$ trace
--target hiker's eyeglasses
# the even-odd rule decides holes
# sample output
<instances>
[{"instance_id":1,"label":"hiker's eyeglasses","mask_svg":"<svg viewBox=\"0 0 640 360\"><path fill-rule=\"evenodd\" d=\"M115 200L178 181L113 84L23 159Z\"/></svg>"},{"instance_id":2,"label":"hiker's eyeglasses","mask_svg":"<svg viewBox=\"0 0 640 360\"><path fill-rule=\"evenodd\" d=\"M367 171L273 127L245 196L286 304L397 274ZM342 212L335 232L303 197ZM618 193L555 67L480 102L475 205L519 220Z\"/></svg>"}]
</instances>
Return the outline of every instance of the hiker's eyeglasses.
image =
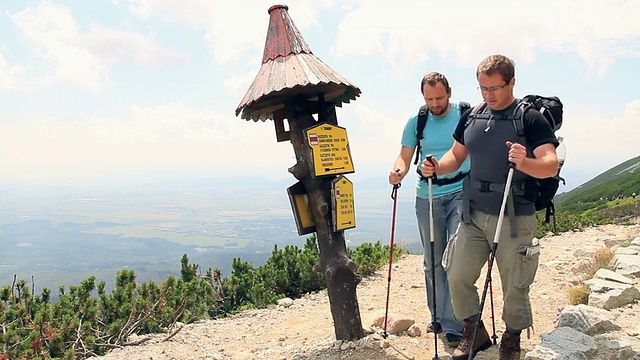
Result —
<instances>
[{"instance_id":1,"label":"hiker's eyeglasses","mask_svg":"<svg viewBox=\"0 0 640 360\"><path fill-rule=\"evenodd\" d=\"M477 89L482 92L493 92L499 90L503 88L509 84L509 82L504 82L506 83L500 86L486 87L482 86L478 86Z\"/></svg>"}]
</instances>

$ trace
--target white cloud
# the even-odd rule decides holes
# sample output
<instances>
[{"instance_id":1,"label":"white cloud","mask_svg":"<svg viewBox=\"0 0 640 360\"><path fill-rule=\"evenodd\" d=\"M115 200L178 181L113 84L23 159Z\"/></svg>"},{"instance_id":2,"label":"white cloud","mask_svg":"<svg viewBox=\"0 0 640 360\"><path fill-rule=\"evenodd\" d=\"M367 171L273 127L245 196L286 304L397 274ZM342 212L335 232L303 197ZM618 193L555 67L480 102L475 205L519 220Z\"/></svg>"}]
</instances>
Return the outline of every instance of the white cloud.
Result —
<instances>
[{"instance_id":1,"label":"white cloud","mask_svg":"<svg viewBox=\"0 0 640 360\"><path fill-rule=\"evenodd\" d=\"M197 110L180 103L170 103L158 106L132 106L129 116L121 119L95 116L70 122L50 116L30 121L18 121L0 126L0 152L7 155L0 171L0 176L10 178L20 178L50 174L91 177L98 174L125 175L132 172L190 170L188 171L219 172L225 176L241 174L247 175L247 165L257 174L274 177L287 175L286 169L294 163L292 146L288 143L276 143L273 123L255 123L220 114L210 109Z\"/></svg>"},{"instance_id":2,"label":"white cloud","mask_svg":"<svg viewBox=\"0 0 640 360\"><path fill-rule=\"evenodd\" d=\"M632 0L617 0L608 2L573 0L569 1L541 0L534 2L514 2L510 0L497 0L484 2L453 0L440 5L430 2L363 0L353 12L347 15L340 25L340 34L333 52L338 56L359 55L368 57L380 55L402 72L409 70L432 55L437 55L443 60L467 66L475 66L479 60L491 53L505 53L521 62L530 62L534 60L534 51L542 50L577 53L589 66L592 72L602 77L615 58L640 56L640 26L637 21L640 16L640 2Z\"/></svg>"},{"instance_id":3,"label":"white cloud","mask_svg":"<svg viewBox=\"0 0 640 360\"><path fill-rule=\"evenodd\" d=\"M264 47L269 20L268 9L276 3L270 0L254 0L218 2L207 0L193 0L186 2L181 2L173 0L129 0L129 10L142 19L147 19L153 16L157 16L171 22L180 22L187 25L204 29L204 39L210 44L214 59L219 66L233 65L237 72L238 63L242 64L246 59L250 59L241 70L255 75L259 67L259 62ZM289 6L289 13L298 29L302 30L314 26L320 26L317 21L319 12L330 7L337 6L338 0L323 0L310 2L305 0L292 0L285 3ZM348 2L343 1L339 6L347 6ZM243 73L235 76L244 77Z\"/></svg>"},{"instance_id":4,"label":"white cloud","mask_svg":"<svg viewBox=\"0 0 640 360\"><path fill-rule=\"evenodd\" d=\"M399 117L397 112L392 107L374 108L377 104L370 104L365 101L357 101L337 111L339 125L346 128L354 167L359 176L369 177L376 176L385 176L395 160L401 148L400 139L406 118Z\"/></svg>"},{"instance_id":5,"label":"white cloud","mask_svg":"<svg viewBox=\"0 0 640 360\"><path fill-rule=\"evenodd\" d=\"M559 136L564 136L567 149L567 155L565 167L585 171L589 170L593 173L597 174L631 158L640 155L637 144L640 137L640 100L636 100L625 105L623 113L613 114L609 117L582 114L569 116L564 120L562 129L558 132Z\"/></svg>"},{"instance_id":6,"label":"white cloud","mask_svg":"<svg viewBox=\"0 0 640 360\"><path fill-rule=\"evenodd\" d=\"M273 122L247 122L231 115L259 69L268 21L267 9L275 3L265 0L226 2L199 0L180 2L173 0L114 0L114 4L126 6L142 21L119 15L118 21L136 27L148 28L151 34L164 34L166 24L174 27L176 36L196 36L194 56L201 56L198 46L211 46L211 67L195 70L194 87L177 88L159 78L155 89L165 87L178 91L142 99L110 97L115 110L102 114L96 109L84 109L56 94L49 102L68 106L67 110L46 103L36 112L19 107L22 117L0 124L0 153L8 155L0 174L12 177L38 170L44 174L104 168L108 170L157 168L202 167L255 173L286 176L286 168L296 163L290 142L276 143ZM400 135L406 119L407 90L419 102L416 85L391 87L388 77L393 72L417 78L415 67L432 57L447 66L460 65L473 69L481 58L494 51L508 54L520 64L535 61L537 55L546 59L585 59L592 76L607 76L607 70L623 57L640 57L640 29L632 19L640 18L639 2L616 0L609 3L541 0L527 4L509 1L468 2L457 0L444 4L416 4L403 0L390 3L377 0L314 1L288 1L290 14L301 33L318 35L308 39L312 48L327 50L334 39L334 30L321 28L341 21L333 55L344 57L341 70L349 78L358 77L364 96L338 110L340 125L347 127L356 173L386 174L400 148ZM155 37L107 27L107 23L87 22L78 14L76 19L71 9L47 2L10 15L20 33L21 49L36 51L38 56L13 60L14 48L0 56L0 89L14 89L20 78L38 64L55 69L48 81L77 83L98 91L108 82L112 67L117 64L150 66L180 57L162 48ZM621 105L612 103L613 115L584 117L568 113L561 134L565 134L568 150L567 166L592 168L594 158L603 169L637 155L633 139L638 138L638 102L632 102L623 113ZM392 66L382 66L378 74L370 74L367 66L381 58ZM202 91L215 100L216 108L200 96ZM117 118L113 116L127 108L130 112ZM155 106L131 105L140 100ZM332 67L337 60L324 59ZM131 86L125 78L119 86ZM548 54L569 54L562 58Z\"/></svg>"},{"instance_id":7,"label":"white cloud","mask_svg":"<svg viewBox=\"0 0 640 360\"><path fill-rule=\"evenodd\" d=\"M91 23L89 31L84 32L74 18L71 9L53 4L45 1L37 7L28 8L11 16L16 26L28 40L32 42L38 55L53 62L55 66L55 74L47 77L46 82L56 82L60 81L87 86L98 92L109 79L109 67L116 62L131 58L138 63L146 66L168 60L173 61L182 57L166 50L151 40L139 34L127 31L109 29L96 23Z\"/></svg>"},{"instance_id":8,"label":"white cloud","mask_svg":"<svg viewBox=\"0 0 640 360\"><path fill-rule=\"evenodd\" d=\"M145 20L155 15L170 21L177 21L192 26L204 28L207 33L203 36L212 46L215 58L220 63L226 63L237 61L244 51L250 50L263 49L269 18L267 10L275 3L267 0L216 2L208 0L195 0L184 2L169 0L129 0L129 9L134 14ZM316 24L316 16L319 10L333 5L336 1L317 1L311 2L299 0L287 2L296 25L300 29Z\"/></svg>"},{"instance_id":9,"label":"white cloud","mask_svg":"<svg viewBox=\"0 0 640 360\"><path fill-rule=\"evenodd\" d=\"M24 72L24 67L17 65L10 65L6 60L3 54L0 52L0 90L11 90L17 87L21 82L21 77Z\"/></svg>"},{"instance_id":10,"label":"white cloud","mask_svg":"<svg viewBox=\"0 0 640 360\"><path fill-rule=\"evenodd\" d=\"M571 113L566 112L563 125L557 136L563 136L567 151L566 162L562 172L571 186L580 185L570 176L576 172L594 176L622 162L640 155L637 144L640 134L640 99L626 104L623 108L614 108L620 111L606 116ZM388 108L373 108L364 101L360 101L339 110L340 125L347 128L352 157L357 173L366 177L377 176L385 176L390 169L400 150L400 139L406 119L398 116L398 112Z\"/></svg>"}]
</instances>

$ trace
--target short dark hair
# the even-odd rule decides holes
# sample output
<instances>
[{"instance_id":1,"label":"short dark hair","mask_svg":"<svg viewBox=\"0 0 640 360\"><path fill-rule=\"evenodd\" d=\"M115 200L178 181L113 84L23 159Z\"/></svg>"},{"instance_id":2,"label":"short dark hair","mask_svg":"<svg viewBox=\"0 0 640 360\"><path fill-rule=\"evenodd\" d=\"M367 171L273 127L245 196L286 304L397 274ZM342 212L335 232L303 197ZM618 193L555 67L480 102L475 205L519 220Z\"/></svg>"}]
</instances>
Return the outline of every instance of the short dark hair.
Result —
<instances>
[{"instance_id":1,"label":"short dark hair","mask_svg":"<svg viewBox=\"0 0 640 360\"><path fill-rule=\"evenodd\" d=\"M490 76L494 74L500 74L502 78L505 82L508 82L515 77L515 65L514 61L503 55L497 54L495 55L491 55L481 61L477 68L476 75L477 78L480 74L484 74Z\"/></svg>"},{"instance_id":2,"label":"short dark hair","mask_svg":"<svg viewBox=\"0 0 640 360\"><path fill-rule=\"evenodd\" d=\"M421 82L420 92L424 95L424 85L427 84L433 86L440 82L443 84L447 92L448 93L452 92L447 79L443 74L436 72L430 72L424 76Z\"/></svg>"}]
</instances>

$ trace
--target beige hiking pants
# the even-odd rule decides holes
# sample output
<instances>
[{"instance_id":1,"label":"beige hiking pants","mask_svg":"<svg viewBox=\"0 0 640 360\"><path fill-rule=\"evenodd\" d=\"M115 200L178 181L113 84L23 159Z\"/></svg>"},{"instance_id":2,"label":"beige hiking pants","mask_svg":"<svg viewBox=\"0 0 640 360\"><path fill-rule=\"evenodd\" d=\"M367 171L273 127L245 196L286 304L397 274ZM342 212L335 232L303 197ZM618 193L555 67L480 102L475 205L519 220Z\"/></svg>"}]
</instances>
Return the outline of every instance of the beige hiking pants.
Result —
<instances>
[{"instance_id":1,"label":"beige hiking pants","mask_svg":"<svg viewBox=\"0 0 640 360\"><path fill-rule=\"evenodd\" d=\"M497 265L502 283L504 305L502 318L508 326L514 329L524 329L532 325L533 321L528 289L535 277L539 259L539 245L533 246L532 242L536 229L536 215L516 216L517 237L512 239L510 229L511 223L508 216L504 216L492 273L495 273ZM455 314L457 319L465 319L479 312L479 297L483 289L479 292L475 284L492 248L497 224L498 216L470 210L471 222L461 224L459 234L448 264L449 285ZM479 286L484 287L487 273L483 273ZM489 299L485 298L485 304L490 304ZM528 247L531 255L526 255Z\"/></svg>"}]
</instances>

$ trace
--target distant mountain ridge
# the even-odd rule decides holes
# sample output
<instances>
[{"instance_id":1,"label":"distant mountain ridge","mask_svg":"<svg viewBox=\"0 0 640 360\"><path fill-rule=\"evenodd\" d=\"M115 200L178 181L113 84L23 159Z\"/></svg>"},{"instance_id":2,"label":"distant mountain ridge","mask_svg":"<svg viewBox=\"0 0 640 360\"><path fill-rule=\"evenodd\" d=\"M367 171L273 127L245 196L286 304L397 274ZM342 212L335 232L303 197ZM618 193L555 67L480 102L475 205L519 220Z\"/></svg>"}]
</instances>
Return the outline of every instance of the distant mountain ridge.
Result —
<instances>
[{"instance_id":1,"label":"distant mountain ridge","mask_svg":"<svg viewBox=\"0 0 640 360\"><path fill-rule=\"evenodd\" d=\"M640 177L640 156L637 156L611 168L590 180L565 193L558 194L555 198L556 204L562 204L565 200L576 197L600 185L614 181L633 174L638 176L631 176L630 180L633 178ZM638 194L640 189L634 190Z\"/></svg>"}]
</instances>

